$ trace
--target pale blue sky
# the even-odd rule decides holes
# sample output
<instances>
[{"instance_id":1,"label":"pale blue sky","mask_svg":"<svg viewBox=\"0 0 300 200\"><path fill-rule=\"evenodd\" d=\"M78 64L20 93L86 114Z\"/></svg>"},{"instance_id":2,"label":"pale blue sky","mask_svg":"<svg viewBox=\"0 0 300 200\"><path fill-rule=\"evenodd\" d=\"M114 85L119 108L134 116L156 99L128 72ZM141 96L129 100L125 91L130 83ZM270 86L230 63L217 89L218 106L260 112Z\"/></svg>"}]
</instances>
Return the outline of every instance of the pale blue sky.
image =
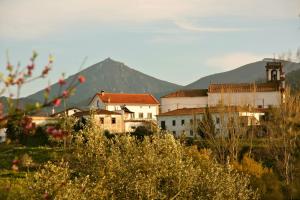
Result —
<instances>
[{"instance_id":1,"label":"pale blue sky","mask_svg":"<svg viewBox=\"0 0 300 200\"><path fill-rule=\"evenodd\" d=\"M38 61L39 66L38 70L42 70L43 66L46 62L48 54L52 53L55 57L54 70L49 78L52 83L56 81L62 72L70 75L77 72L78 68L84 57L88 57L85 68L108 57L123 62L132 68L160 79L183 85L190 83L206 75L232 69L241 65L260 60L289 50L294 51L300 46L300 0L154 0L50 0L0 0L0 71L4 71L7 49L13 63L20 62L25 65L33 49L40 54ZM27 86L23 91L22 96L27 95L43 88L48 80Z\"/></svg>"}]
</instances>

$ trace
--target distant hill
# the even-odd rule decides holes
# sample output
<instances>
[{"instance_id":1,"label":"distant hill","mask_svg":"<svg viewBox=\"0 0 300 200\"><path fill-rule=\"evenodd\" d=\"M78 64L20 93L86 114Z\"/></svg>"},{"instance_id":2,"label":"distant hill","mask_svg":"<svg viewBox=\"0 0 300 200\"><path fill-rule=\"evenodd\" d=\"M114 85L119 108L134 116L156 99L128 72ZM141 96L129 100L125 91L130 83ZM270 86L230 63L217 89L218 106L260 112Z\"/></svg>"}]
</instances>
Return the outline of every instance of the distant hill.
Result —
<instances>
[{"instance_id":1,"label":"distant hill","mask_svg":"<svg viewBox=\"0 0 300 200\"><path fill-rule=\"evenodd\" d=\"M300 69L293 71L287 74L286 78L288 86L289 85L290 85L293 92L300 92Z\"/></svg>"},{"instance_id":2,"label":"distant hill","mask_svg":"<svg viewBox=\"0 0 300 200\"><path fill-rule=\"evenodd\" d=\"M230 71L215 74L204 77L184 87L149 76L131 68L120 62L108 58L85 69L78 73L71 76L66 79L66 82L69 83L80 74L85 76L87 80L84 84L78 86L75 95L67 99L66 106L69 107L75 106L85 108L94 94L103 90L108 92L125 93L150 93L158 98L169 93L183 88L190 89L196 89L207 88L210 83L231 83L260 82L264 82L266 77L265 70L267 59L245 65ZM292 86L292 90L296 90L300 91L300 63L284 61L284 68L286 75L287 83ZM43 95L44 91L40 91L36 93L21 99L23 105L34 102L40 102L44 99ZM51 91L53 94L57 94L59 89L59 84L54 84ZM0 97L0 102L6 102L4 97ZM62 107L56 109L57 112L62 109Z\"/></svg>"},{"instance_id":3,"label":"distant hill","mask_svg":"<svg viewBox=\"0 0 300 200\"><path fill-rule=\"evenodd\" d=\"M67 107L74 106L82 107L86 107L91 98L98 92L102 90L109 92L124 93L150 93L157 97L159 97L182 87L183 86L178 85L165 81L160 80L140 72L131 68L120 62L108 58L103 61L95 64L71 76L66 79L67 85L75 78L80 74L86 77L86 82L78 86L74 95L67 99ZM40 91L25 98L22 98L22 102L42 102L44 98L44 91ZM51 86L51 94L57 94L59 89L59 85L57 83ZM61 108L56 109L60 110Z\"/></svg>"},{"instance_id":4,"label":"distant hill","mask_svg":"<svg viewBox=\"0 0 300 200\"><path fill-rule=\"evenodd\" d=\"M265 67L266 63L268 59L264 59L264 60L248 64L245 65L229 71L215 74L204 77L186 86L186 88L194 89L201 88L207 88L210 83L247 83L256 81L257 82L265 81L266 76ZM285 73L287 74L290 72L300 69L300 63L296 63L287 61L283 61Z\"/></svg>"}]
</instances>

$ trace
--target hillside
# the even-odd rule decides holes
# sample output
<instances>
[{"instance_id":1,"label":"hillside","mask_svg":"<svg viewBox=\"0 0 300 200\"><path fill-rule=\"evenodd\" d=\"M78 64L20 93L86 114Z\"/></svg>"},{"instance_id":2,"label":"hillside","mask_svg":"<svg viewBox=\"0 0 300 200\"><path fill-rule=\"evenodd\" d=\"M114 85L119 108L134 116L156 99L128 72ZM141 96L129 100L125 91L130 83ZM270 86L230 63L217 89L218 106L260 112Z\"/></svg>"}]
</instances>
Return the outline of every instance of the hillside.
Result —
<instances>
[{"instance_id":1,"label":"hillside","mask_svg":"<svg viewBox=\"0 0 300 200\"><path fill-rule=\"evenodd\" d=\"M86 107L89 101L94 95L96 93L102 90L111 92L122 93L150 93L155 96L159 97L170 92L181 88L181 86L175 84L160 80L142 73L129 67L124 64L120 62L115 61L109 58L105 59L105 60L95 64L71 76L66 79L67 85L75 78L80 74L86 77L86 83L79 85L76 89L75 95L71 96L67 101L67 107L71 106ZM22 99L22 102L42 101L44 97L43 96L44 92L42 90L38 92L27 97ZM57 94L59 89L59 85L57 83L51 86L51 94ZM60 111L60 108L56 109Z\"/></svg>"},{"instance_id":2,"label":"hillside","mask_svg":"<svg viewBox=\"0 0 300 200\"><path fill-rule=\"evenodd\" d=\"M67 78L65 82L69 83L80 74L84 75L87 80L84 84L78 86L75 95L69 98L66 103L67 107L75 106L85 108L94 94L102 90L110 92L123 93L150 93L158 98L168 93L182 88L182 86L163 81L147 75L133 69L120 62L118 62L108 58L87 68L82 71ZM187 89L194 89L207 88L210 83L236 83L260 81L265 81L265 66L267 61L265 58L264 60L248 64L227 72L210 75L202 78L184 87ZM297 90L300 91L300 63L284 61L284 68L286 75L287 83L292 86L293 91ZM25 104L31 102L42 101L44 91L40 91L21 100L22 104ZM59 89L59 85L55 83L52 87L52 93L57 94ZM5 98L0 98L0 102L5 102ZM61 110L63 108L58 108L57 111ZM6 107L4 103L4 108Z\"/></svg>"},{"instance_id":3,"label":"hillside","mask_svg":"<svg viewBox=\"0 0 300 200\"><path fill-rule=\"evenodd\" d=\"M287 84L290 85L293 92L300 92L300 69L293 71L287 74L286 78L287 80Z\"/></svg>"},{"instance_id":4,"label":"hillside","mask_svg":"<svg viewBox=\"0 0 300 200\"><path fill-rule=\"evenodd\" d=\"M266 76L265 71L265 67L267 60L268 59L264 59L264 60L248 64L245 65L230 71L215 74L204 77L184 87L191 89L203 88L207 88L210 83L244 83L258 81L264 81ZM300 63L296 63L287 61L284 61L284 69L287 75L290 72L300 69Z\"/></svg>"}]
</instances>

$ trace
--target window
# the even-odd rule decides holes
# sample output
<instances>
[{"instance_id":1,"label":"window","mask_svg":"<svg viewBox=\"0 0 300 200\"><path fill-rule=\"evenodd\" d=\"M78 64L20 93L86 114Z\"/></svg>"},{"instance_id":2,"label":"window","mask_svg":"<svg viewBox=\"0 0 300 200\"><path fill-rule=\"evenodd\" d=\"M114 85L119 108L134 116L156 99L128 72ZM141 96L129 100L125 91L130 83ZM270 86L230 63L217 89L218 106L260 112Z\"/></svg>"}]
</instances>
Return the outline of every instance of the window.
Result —
<instances>
[{"instance_id":1,"label":"window","mask_svg":"<svg viewBox=\"0 0 300 200\"><path fill-rule=\"evenodd\" d=\"M176 126L176 120L172 120L172 125L175 126Z\"/></svg>"},{"instance_id":2,"label":"window","mask_svg":"<svg viewBox=\"0 0 300 200\"><path fill-rule=\"evenodd\" d=\"M143 117L143 113L139 113L139 118L142 119Z\"/></svg>"},{"instance_id":3,"label":"window","mask_svg":"<svg viewBox=\"0 0 300 200\"><path fill-rule=\"evenodd\" d=\"M183 126L185 124L185 120L183 120L185 119L181 120L181 125Z\"/></svg>"},{"instance_id":4,"label":"window","mask_svg":"<svg viewBox=\"0 0 300 200\"><path fill-rule=\"evenodd\" d=\"M193 130L190 130L190 136L193 136Z\"/></svg>"},{"instance_id":5,"label":"window","mask_svg":"<svg viewBox=\"0 0 300 200\"><path fill-rule=\"evenodd\" d=\"M220 122L220 118L218 117L216 117L216 124L219 124Z\"/></svg>"},{"instance_id":6,"label":"window","mask_svg":"<svg viewBox=\"0 0 300 200\"><path fill-rule=\"evenodd\" d=\"M100 124L104 124L104 118L102 117L100 117Z\"/></svg>"},{"instance_id":7,"label":"window","mask_svg":"<svg viewBox=\"0 0 300 200\"><path fill-rule=\"evenodd\" d=\"M172 131L173 135L176 136L176 131Z\"/></svg>"},{"instance_id":8,"label":"window","mask_svg":"<svg viewBox=\"0 0 300 200\"><path fill-rule=\"evenodd\" d=\"M112 124L116 124L116 118L112 118Z\"/></svg>"},{"instance_id":9,"label":"window","mask_svg":"<svg viewBox=\"0 0 300 200\"><path fill-rule=\"evenodd\" d=\"M162 130L166 130L166 128L165 121L161 121L161 128Z\"/></svg>"},{"instance_id":10,"label":"window","mask_svg":"<svg viewBox=\"0 0 300 200\"><path fill-rule=\"evenodd\" d=\"M148 119L152 119L152 113L148 113L147 116Z\"/></svg>"}]
</instances>

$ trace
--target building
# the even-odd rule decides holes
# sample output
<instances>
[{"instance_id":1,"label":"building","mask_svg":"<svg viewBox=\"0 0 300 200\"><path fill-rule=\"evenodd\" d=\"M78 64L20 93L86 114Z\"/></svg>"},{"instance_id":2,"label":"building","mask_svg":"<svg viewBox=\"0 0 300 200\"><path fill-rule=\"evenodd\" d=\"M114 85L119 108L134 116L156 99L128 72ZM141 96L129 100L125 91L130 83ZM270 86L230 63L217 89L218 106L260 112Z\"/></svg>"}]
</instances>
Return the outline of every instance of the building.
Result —
<instances>
[{"instance_id":1,"label":"building","mask_svg":"<svg viewBox=\"0 0 300 200\"><path fill-rule=\"evenodd\" d=\"M101 109L96 109L98 110L84 111L77 112L72 116L79 118L91 119L91 117L92 117L95 123L104 131L108 131L111 133L121 133L125 132L124 122L123 115L117 112L110 111Z\"/></svg>"},{"instance_id":2,"label":"building","mask_svg":"<svg viewBox=\"0 0 300 200\"><path fill-rule=\"evenodd\" d=\"M101 93L97 93L92 99L89 105L90 109L102 109L106 110L120 113L124 118L124 132L131 132L135 130L139 126L149 126L156 121L156 117L159 113L159 101L155 97L150 94L136 94L114 93L107 93L103 91Z\"/></svg>"},{"instance_id":3,"label":"building","mask_svg":"<svg viewBox=\"0 0 300 200\"><path fill-rule=\"evenodd\" d=\"M70 107L72 108L68 108L62 111L54 113L50 116L55 117L60 117L67 116L71 116L76 113L82 111L80 108L74 107Z\"/></svg>"},{"instance_id":4,"label":"building","mask_svg":"<svg viewBox=\"0 0 300 200\"><path fill-rule=\"evenodd\" d=\"M162 130L166 130L172 133L177 137L183 134L189 137L200 137L199 125L207 109L208 109L212 117L215 127L216 134L225 128L224 124L227 124L230 119L236 123L238 123L241 127L245 127L253 125L260 125L260 119L264 114L264 109L251 109L239 107L213 107L211 108L184 108L173 110L168 112L162 113L158 116L158 124Z\"/></svg>"},{"instance_id":5,"label":"building","mask_svg":"<svg viewBox=\"0 0 300 200\"><path fill-rule=\"evenodd\" d=\"M245 106L245 105L257 108L266 108L274 106L279 106L282 101L282 94L280 88L280 82L266 82L268 83L250 84L252 83L230 84L210 84L208 90L208 107L216 106L220 104L231 106Z\"/></svg>"},{"instance_id":6,"label":"building","mask_svg":"<svg viewBox=\"0 0 300 200\"><path fill-rule=\"evenodd\" d=\"M51 124L55 124L60 120L56 117L42 116L28 116L31 118L32 122L33 123L38 126L43 126Z\"/></svg>"},{"instance_id":7,"label":"building","mask_svg":"<svg viewBox=\"0 0 300 200\"><path fill-rule=\"evenodd\" d=\"M6 141L6 128L0 128L0 143L2 143Z\"/></svg>"},{"instance_id":8,"label":"building","mask_svg":"<svg viewBox=\"0 0 300 200\"><path fill-rule=\"evenodd\" d=\"M167 112L173 110L184 108L188 108L207 107L208 105L208 90L206 89L195 89L191 90L180 90L166 95L162 97L161 98L161 105L160 110L162 113Z\"/></svg>"},{"instance_id":9,"label":"building","mask_svg":"<svg viewBox=\"0 0 300 200\"><path fill-rule=\"evenodd\" d=\"M181 90L167 95L161 98L161 111L162 113L182 108L199 108L212 107L220 105L231 106L249 106L255 108L266 108L279 106L284 100L285 81L285 77L282 62L267 62L266 67L266 82L262 83L237 83L229 84L231 83L214 84L210 84L207 90L206 89L192 90Z\"/></svg>"}]
</instances>

